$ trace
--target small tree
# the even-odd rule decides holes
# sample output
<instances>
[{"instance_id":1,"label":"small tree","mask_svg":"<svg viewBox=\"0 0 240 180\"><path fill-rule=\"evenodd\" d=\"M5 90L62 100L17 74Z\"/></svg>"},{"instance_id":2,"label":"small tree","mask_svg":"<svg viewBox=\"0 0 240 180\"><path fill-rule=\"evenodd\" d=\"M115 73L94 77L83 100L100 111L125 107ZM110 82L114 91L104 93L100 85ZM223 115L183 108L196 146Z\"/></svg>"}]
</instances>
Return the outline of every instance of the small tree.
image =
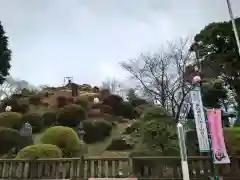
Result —
<instances>
[{"instance_id":1,"label":"small tree","mask_svg":"<svg viewBox=\"0 0 240 180\"><path fill-rule=\"evenodd\" d=\"M140 139L139 142L147 148L152 154L168 155L179 154L178 141L176 127L176 125L173 119L167 112L165 109L157 106L154 107L151 107L146 109L143 114L142 118L138 121L137 127Z\"/></svg>"}]
</instances>

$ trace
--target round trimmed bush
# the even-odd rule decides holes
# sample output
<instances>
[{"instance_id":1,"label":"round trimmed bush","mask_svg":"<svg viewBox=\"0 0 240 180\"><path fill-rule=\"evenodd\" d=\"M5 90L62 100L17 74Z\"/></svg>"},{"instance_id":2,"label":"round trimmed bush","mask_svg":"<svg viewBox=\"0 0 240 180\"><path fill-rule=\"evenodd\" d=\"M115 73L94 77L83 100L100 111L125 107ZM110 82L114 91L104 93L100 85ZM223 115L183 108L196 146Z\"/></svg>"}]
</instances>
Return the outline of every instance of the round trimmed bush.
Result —
<instances>
[{"instance_id":1,"label":"round trimmed bush","mask_svg":"<svg viewBox=\"0 0 240 180\"><path fill-rule=\"evenodd\" d=\"M99 141L103 140L110 135L112 128L112 123L109 122L104 120L95 120L93 121L83 121L83 126L85 133L84 138L83 138L85 142L90 144Z\"/></svg>"},{"instance_id":2,"label":"round trimmed bush","mask_svg":"<svg viewBox=\"0 0 240 180\"><path fill-rule=\"evenodd\" d=\"M23 113L23 114L27 112L29 109L29 105L27 104L19 104L17 109L15 111L14 109L11 111L16 112Z\"/></svg>"},{"instance_id":3,"label":"round trimmed bush","mask_svg":"<svg viewBox=\"0 0 240 180\"><path fill-rule=\"evenodd\" d=\"M103 100L103 104L106 105L111 106L113 109L119 106L119 104L123 101L122 97L121 97L118 95L112 94L108 96Z\"/></svg>"},{"instance_id":4,"label":"round trimmed bush","mask_svg":"<svg viewBox=\"0 0 240 180\"><path fill-rule=\"evenodd\" d=\"M25 113L27 112L29 108L28 104L24 103L19 103L18 100L14 99L7 99L3 100L3 107L10 106L12 107L12 110L10 111L14 112Z\"/></svg>"},{"instance_id":5,"label":"round trimmed bush","mask_svg":"<svg viewBox=\"0 0 240 180\"><path fill-rule=\"evenodd\" d=\"M55 126L49 128L44 131L42 136L40 140L43 144L52 144L57 146L62 150L64 158L65 157L75 157L79 156L80 150L80 141L78 136L75 131L71 128L69 127L59 126Z\"/></svg>"},{"instance_id":6,"label":"round trimmed bush","mask_svg":"<svg viewBox=\"0 0 240 180\"><path fill-rule=\"evenodd\" d=\"M125 118L132 119L133 117L134 111L134 107L128 102L123 101L123 102L120 103L118 108L116 108L115 113L115 115L124 117Z\"/></svg>"},{"instance_id":7,"label":"round trimmed bush","mask_svg":"<svg viewBox=\"0 0 240 180\"><path fill-rule=\"evenodd\" d=\"M62 153L61 149L59 149L56 145L48 144L37 144L35 145L31 145L24 148L20 150L21 151L17 154L16 159L27 159L34 160L42 158L60 158L62 157Z\"/></svg>"},{"instance_id":8,"label":"round trimmed bush","mask_svg":"<svg viewBox=\"0 0 240 180\"><path fill-rule=\"evenodd\" d=\"M1 146L0 147L0 154L4 154L7 153L14 148L16 148L16 150L23 148L24 146L32 144L32 140L31 142L30 140L25 138L20 135L19 131L9 128L4 127L0 127L0 142Z\"/></svg>"},{"instance_id":9,"label":"round trimmed bush","mask_svg":"<svg viewBox=\"0 0 240 180\"><path fill-rule=\"evenodd\" d=\"M87 97L77 97L74 102L75 104L79 105L84 108L85 111L88 111L89 109L90 104Z\"/></svg>"},{"instance_id":10,"label":"round trimmed bush","mask_svg":"<svg viewBox=\"0 0 240 180\"><path fill-rule=\"evenodd\" d=\"M81 121L85 119L86 119L86 113L84 109L79 105L74 104L70 104L60 109L59 110L57 114L57 120L60 125L72 127L76 127L79 123Z\"/></svg>"},{"instance_id":11,"label":"round trimmed bush","mask_svg":"<svg viewBox=\"0 0 240 180\"><path fill-rule=\"evenodd\" d=\"M67 105L69 101L68 98L67 98L64 96L58 96L56 99L57 103L57 107L61 108L62 107L66 106Z\"/></svg>"},{"instance_id":12,"label":"round trimmed bush","mask_svg":"<svg viewBox=\"0 0 240 180\"><path fill-rule=\"evenodd\" d=\"M40 95L36 95L38 94L34 95L30 97L29 98L29 104L35 105L38 106L36 105L41 105L41 99Z\"/></svg>"},{"instance_id":13,"label":"round trimmed bush","mask_svg":"<svg viewBox=\"0 0 240 180\"><path fill-rule=\"evenodd\" d=\"M24 122L22 119L22 115L20 113L14 112L4 112L0 113L0 126L2 126L14 129L19 129L23 126Z\"/></svg>"},{"instance_id":14,"label":"round trimmed bush","mask_svg":"<svg viewBox=\"0 0 240 180\"><path fill-rule=\"evenodd\" d=\"M28 114L24 114L22 118L24 122L29 122L31 124L32 128L32 129L34 133L39 132L43 129L44 126L44 122L41 116L37 113L26 113Z\"/></svg>"},{"instance_id":15,"label":"round trimmed bush","mask_svg":"<svg viewBox=\"0 0 240 180\"><path fill-rule=\"evenodd\" d=\"M45 111L42 115L42 118L45 126L48 126L55 125L57 121L57 117L56 119L57 113L54 111L47 111L46 113Z\"/></svg>"}]
</instances>

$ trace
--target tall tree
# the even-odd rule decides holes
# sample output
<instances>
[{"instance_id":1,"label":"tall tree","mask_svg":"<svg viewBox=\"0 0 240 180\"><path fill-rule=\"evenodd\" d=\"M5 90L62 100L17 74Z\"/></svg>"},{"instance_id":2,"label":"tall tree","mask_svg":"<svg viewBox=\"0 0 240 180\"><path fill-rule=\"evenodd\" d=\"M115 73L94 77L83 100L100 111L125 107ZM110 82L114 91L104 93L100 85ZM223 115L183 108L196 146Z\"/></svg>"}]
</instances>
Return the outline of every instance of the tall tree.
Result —
<instances>
[{"instance_id":1,"label":"tall tree","mask_svg":"<svg viewBox=\"0 0 240 180\"><path fill-rule=\"evenodd\" d=\"M240 58L238 54L238 50L237 45L232 28L231 21L227 21L225 22L215 22L208 25L197 34L194 38L195 42L192 46L192 50L196 51L199 56L201 60L202 72L204 77L213 78L217 76L221 76L224 81L226 85L233 89L236 94L236 100L239 105L240 103ZM240 32L240 18L236 18L236 23L238 31Z\"/></svg>"},{"instance_id":2,"label":"tall tree","mask_svg":"<svg viewBox=\"0 0 240 180\"><path fill-rule=\"evenodd\" d=\"M11 51L8 47L8 39L6 35L3 27L0 20L0 86L4 82L6 77L9 73L9 71L11 67L10 63L11 59Z\"/></svg>"},{"instance_id":3,"label":"tall tree","mask_svg":"<svg viewBox=\"0 0 240 180\"><path fill-rule=\"evenodd\" d=\"M203 103L205 107L217 108L224 107L227 112L228 109L228 92L226 88L224 88L223 83L224 82L218 79L214 79L216 80L210 80L202 84L202 97Z\"/></svg>"},{"instance_id":4,"label":"tall tree","mask_svg":"<svg viewBox=\"0 0 240 180\"><path fill-rule=\"evenodd\" d=\"M179 42L169 44L168 48L164 49L160 52L153 54L143 54L137 58L129 61L130 62L122 62L121 66L131 74L134 79L138 81L144 91L148 93L157 102L163 107L170 110L177 121L180 115L181 108L186 97L191 89L188 82L185 77L185 70L187 65L191 59L188 49L189 49L188 42L187 40L180 39Z\"/></svg>"}]
</instances>

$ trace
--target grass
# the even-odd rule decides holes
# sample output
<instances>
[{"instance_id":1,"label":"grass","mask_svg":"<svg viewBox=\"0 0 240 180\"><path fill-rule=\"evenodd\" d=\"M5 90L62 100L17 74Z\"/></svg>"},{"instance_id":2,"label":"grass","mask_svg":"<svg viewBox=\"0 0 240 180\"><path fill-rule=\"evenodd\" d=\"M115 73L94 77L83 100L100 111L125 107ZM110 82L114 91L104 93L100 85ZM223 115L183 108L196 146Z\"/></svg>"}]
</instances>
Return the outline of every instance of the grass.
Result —
<instances>
[{"instance_id":1,"label":"grass","mask_svg":"<svg viewBox=\"0 0 240 180\"><path fill-rule=\"evenodd\" d=\"M89 145L88 144L88 149L89 155L93 155L110 156L115 156L121 154L122 154L122 152L110 151L106 151L104 150L108 147L114 137L115 138L120 137L121 133L124 132L125 128L129 125L129 122L125 123L118 123L115 128L113 128L111 135L112 136L110 136L104 140L104 141Z\"/></svg>"}]
</instances>

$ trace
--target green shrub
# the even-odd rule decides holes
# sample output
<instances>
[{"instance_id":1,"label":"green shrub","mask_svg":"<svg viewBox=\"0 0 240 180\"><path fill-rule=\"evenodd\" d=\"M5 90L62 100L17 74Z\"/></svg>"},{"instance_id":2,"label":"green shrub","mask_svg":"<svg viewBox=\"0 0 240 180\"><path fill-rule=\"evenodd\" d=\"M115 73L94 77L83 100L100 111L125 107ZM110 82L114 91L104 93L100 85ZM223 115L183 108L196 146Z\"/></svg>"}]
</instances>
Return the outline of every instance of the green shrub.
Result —
<instances>
[{"instance_id":1,"label":"green shrub","mask_svg":"<svg viewBox=\"0 0 240 180\"><path fill-rule=\"evenodd\" d=\"M42 115L42 117L44 124L44 125L48 127L48 126L55 125L57 121L57 116L56 118L57 114L55 111L47 111L48 112L44 112Z\"/></svg>"},{"instance_id":2,"label":"green shrub","mask_svg":"<svg viewBox=\"0 0 240 180\"><path fill-rule=\"evenodd\" d=\"M74 103L78 105L79 105L84 108L85 111L88 111L90 106L90 104L87 97L79 97L75 99Z\"/></svg>"},{"instance_id":3,"label":"green shrub","mask_svg":"<svg viewBox=\"0 0 240 180\"><path fill-rule=\"evenodd\" d=\"M135 108L134 114L136 118L141 116L144 112L146 109L150 107L150 105L143 104L138 106Z\"/></svg>"},{"instance_id":4,"label":"green shrub","mask_svg":"<svg viewBox=\"0 0 240 180\"><path fill-rule=\"evenodd\" d=\"M103 100L103 104L106 105L107 105L113 108L114 109L120 106L118 105L123 101L122 97L121 97L118 95L117 95L112 94L108 96Z\"/></svg>"},{"instance_id":5,"label":"green shrub","mask_svg":"<svg viewBox=\"0 0 240 180\"><path fill-rule=\"evenodd\" d=\"M129 102L123 102L125 101L121 102L120 103L119 105L117 109L116 107L115 114L115 115L124 117L125 118L131 119L133 118L134 108Z\"/></svg>"},{"instance_id":6,"label":"green shrub","mask_svg":"<svg viewBox=\"0 0 240 180\"><path fill-rule=\"evenodd\" d=\"M162 155L171 155L170 153L174 154L174 155L179 153L178 144L178 140L176 130L176 124L170 121L171 117L165 116L166 117L163 116L159 119L151 119L147 121L142 121L141 125L139 130L142 143L146 145L149 149L149 150L156 151L160 153L162 153Z\"/></svg>"},{"instance_id":7,"label":"green shrub","mask_svg":"<svg viewBox=\"0 0 240 180\"><path fill-rule=\"evenodd\" d=\"M137 107L141 105L145 105L149 104L145 99L139 98L135 98L133 99L132 99L130 103L133 105L131 106Z\"/></svg>"},{"instance_id":8,"label":"green shrub","mask_svg":"<svg viewBox=\"0 0 240 180\"><path fill-rule=\"evenodd\" d=\"M128 142L127 141L124 137L119 137L121 138L116 138L111 141L111 143L107 148L107 150L114 151L112 150L116 150L120 151L133 149L134 146L132 146L134 145Z\"/></svg>"},{"instance_id":9,"label":"green shrub","mask_svg":"<svg viewBox=\"0 0 240 180\"><path fill-rule=\"evenodd\" d=\"M30 125L31 123L32 129L34 133L39 132L43 129L44 125L44 122L41 116L37 113L27 113L23 115L22 118L24 122L29 122Z\"/></svg>"},{"instance_id":10,"label":"green shrub","mask_svg":"<svg viewBox=\"0 0 240 180\"><path fill-rule=\"evenodd\" d=\"M62 153L61 149L59 149L56 145L48 144L37 144L35 145L31 145L24 148L17 154L16 159L28 159L33 160L43 158L60 158L62 157Z\"/></svg>"},{"instance_id":11,"label":"green shrub","mask_svg":"<svg viewBox=\"0 0 240 180\"><path fill-rule=\"evenodd\" d=\"M36 94L36 91L25 88L24 87L21 91L21 95L24 97L28 97Z\"/></svg>"},{"instance_id":12,"label":"green shrub","mask_svg":"<svg viewBox=\"0 0 240 180\"><path fill-rule=\"evenodd\" d=\"M15 110L12 112L18 112L23 114L28 112L29 108L29 105L27 104L19 104L17 108L15 109L17 110L12 109Z\"/></svg>"},{"instance_id":13,"label":"green shrub","mask_svg":"<svg viewBox=\"0 0 240 180\"><path fill-rule=\"evenodd\" d=\"M20 103L17 99L6 99L3 101L4 107L9 106L13 107L12 108L11 112L12 110L12 112L25 113L29 110L29 108L28 104L24 103Z\"/></svg>"},{"instance_id":14,"label":"green shrub","mask_svg":"<svg viewBox=\"0 0 240 180\"><path fill-rule=\"evenodd\" d=\"M29 104L35 105L36 106L41 105L42 101L41 103L41 97L38 95L34 95L30 97L29 98Z\"/></svg>"},{"instance_id":15,"label":"green shrub","mask_svg":"<svg viewBox=\"0 0 240 180\"><path fill-rule=\"evenodd\" d=\"M150 107L146 108L146 110L144 111L142 119L146 120L146 121L154 119L161 119L168 120L172 122L174 122L173 119L174 118L164 118L166 117L170 117L170 116L167 111L163 108L158 106L153 106L155 107Z\"/></svg>"},{"instance_id":16,"label":"green shrub","mask_svg":"<svg viewBox=\"0 0 240 180\"><path fill-rule=\"evenodd\" d=\"M20 129L23 125L24 123L22 119L22 115L18 113L14 112L4 112L0 113L0 126L2 126L14 129Z\"/></svg>"},{"instance_id":17,"label":"green shrub","mask_svg":"<svg viewBox=\"0 0 240 180\"><path fill-rule=\"evenodd\" d=\"M85 132L84 139L85 142L90 144L91 143L95 143L95 142L103 140L110 135L112 128L112 124L110 122L103 120L96 120L92 121L83 121L83 127Z\"/></svg>"},{"instance_id":18,"label":"green shrub","mask_svg":"<svg viewBox=\"0 0 240 180\"><path fill-rule=\"evenodd\" d=\"M73 129L69 127L59 126L55 126L49 128L44 131L42 136L40 140L43 144L52 144L57 146L62 150L64 158L65 157L78 157L80 152L80 141L77 134L76 133Z\"/></svg>"},{"instance_id":19,"label":"green shrub","mask_svg":"<svg viewBox=\"0 0 240 180\"><path fill-rule=\"evenodd\" d=\"M81 84L83 85L79 85L79 90L81 91L85 91L90 92L92 88L91 85L87 84Z\"/></svg>"},{"instance_id":20,"label":"green shrub","mask_svg":"<svg viewBox=\"0 0 240 180\"><path fill-rule=\"evenodd\" d=\"M19 132L19 131L9 128L4 127L0 127L0 145L1 143L0 150L0 154L4 154L7 153L14 148L16 148L16 150L23 148L24 146L32 144L32 142L31 140L21 136Z\"/></svg>"},{"instance_id":21,"label":"green shrub","mask_svg":"<svg viewBox=\"0 0 240 180\"><path fill-rule=\"evenodd\" d=\"M67 98L64 96L58 96L56 99L57 103L57 107L61 108L62 107L66 106L68 103L68 98Z\"/></svg>"},{"instance_id":22,"label":"green shrub","mask_svg":"<svg viewBox=\"0 0 240 180\"><path fill-rule=\"evenodd\" d=\"M80 106L75 104L71 104L59 109L59 110L57 114L57 121L60 125L72 127L76 127L79 123L81 121L85 119L86 119L86 113L84 109Z\"/></svg>"}]
</instances>

